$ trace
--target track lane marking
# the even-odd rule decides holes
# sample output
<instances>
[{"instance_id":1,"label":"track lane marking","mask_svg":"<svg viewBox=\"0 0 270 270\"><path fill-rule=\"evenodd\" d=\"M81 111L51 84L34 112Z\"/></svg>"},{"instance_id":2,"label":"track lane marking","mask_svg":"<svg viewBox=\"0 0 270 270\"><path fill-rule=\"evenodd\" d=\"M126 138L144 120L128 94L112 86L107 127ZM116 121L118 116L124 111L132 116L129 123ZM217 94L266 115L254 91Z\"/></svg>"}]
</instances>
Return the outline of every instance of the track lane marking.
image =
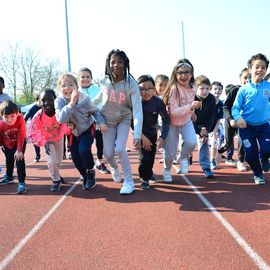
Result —
<instances>
[{"instance_id":1,"label":"track lane marking","mask_svg":"<svg viewBox=\"0 0 270 270\"><path fill-rule=\"evenodd\" d=\"M56 210L57 210L67 197L75 188L80 182L81 180L79 179L71 186L65 194L61 196L61 197L53 206L27 234L23 239L19 241L19 242L0 263L0 270L4 270L12 261L15 257L27 243L41 228L44 224ZM29 165L32 163L28 164Z\"/></svg>"},{"instance_id":2,"label":"track lane marking","mask_svg":"<svg viewBox=\"0 0 270 270\"><path fill-rule=\"evenodd\" d=\"M248 243L237 231L218 211L207 199L193 184L185 175L179 174L192 189L194 192L210 211L229 233L238 244L247 254L258 267L262 270L270 270L270 266L263 259ZM177 170L178 170L177 166L173 165L173 167Z\"/></svg>"}]
</instances>

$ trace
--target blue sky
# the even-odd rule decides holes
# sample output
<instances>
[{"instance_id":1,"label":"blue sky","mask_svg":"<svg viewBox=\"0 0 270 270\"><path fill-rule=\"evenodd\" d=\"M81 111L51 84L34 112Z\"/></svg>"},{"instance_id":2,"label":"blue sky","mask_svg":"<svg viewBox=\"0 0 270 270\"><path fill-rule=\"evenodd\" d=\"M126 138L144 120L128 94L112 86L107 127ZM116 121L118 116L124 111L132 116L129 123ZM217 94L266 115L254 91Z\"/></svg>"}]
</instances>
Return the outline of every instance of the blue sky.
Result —
<instances>
[{"instance_id":1,"label":"blue sky","mask_svg":"<svg viewBox=\"0 0 270 270\"><path fill-rule=\"evenodd\" d=\"M270 0L219 0L169 0L165 1L155 0L138 0L134 1L114 0L68 0L70 46L72 71L76 72L81 66L86 66L92 69L94 77L100 77L104 70L106 56L110 50L118 48L124 50L130 59L131 71L135 78L142 74L149 74L153 76L159 73L170 75L175 62L183 56L181 21L184 23L185 55L194 65L196 75L205 74L211 81L218 80L224 84L233 83L237 84L240 71L245 67L248 59L254 54L261 52L270 57L269 13L270 7ZM33 46L39 48L44 57L53 57L58 59L67 70L67 57L64 0L48 0L44 1L36 0L10 0L1 2L1 14L0 18L1 32L0 45L3 51L7 42L21 42L26 46Z\"/></svg>"}]
</instances>

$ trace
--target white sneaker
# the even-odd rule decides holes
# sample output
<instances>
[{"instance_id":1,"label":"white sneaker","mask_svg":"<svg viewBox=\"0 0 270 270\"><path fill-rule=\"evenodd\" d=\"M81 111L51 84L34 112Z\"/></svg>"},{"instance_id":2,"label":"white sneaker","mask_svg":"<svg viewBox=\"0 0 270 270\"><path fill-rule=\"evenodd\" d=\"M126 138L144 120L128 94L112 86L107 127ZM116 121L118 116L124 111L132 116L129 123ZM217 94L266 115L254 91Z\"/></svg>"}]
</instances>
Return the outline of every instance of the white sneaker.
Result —
<instances>
[{"instance_id":1,"label":"white sneaker","mask_svg":"<svg viewBox=\"0 0 270 270\"><path fill-rule=\"evenodd\" d=\"M189 170L189 163L187 159L181 159L180 162L180 168L181 174L188 174Z\"/></svg>"},{"instance_id":2,"label":"white sneaker","mask_svg":"<svg viewBox=\"0 0 270 270\"><path fill-rule=\"evenodd\" d=\"M244 165L242 162L238 161L237 164L237 169L241 172L243 172L247 171L247 167L245 166Z\"/></svg>"},{"instance_id":3,"label":"white sneaker","mask_svg":"<svg viewBox=\"0 0 270 270\"><path fill-rule=\"evenodd\" d=\"M169 183L167 182L172 182L172 180L171 171L166 169L163 169L163 181Z\"/></svg>"},{"instance_id":4,"label":"white sneaker","mask_svg":"<svg viewBox=\"0 0 270 270\"><path fill-rule=\"evenodd\" d=\"M114 181L114 182L119 183L121 182L121 175L118 168L114 169L116 168L111 168L111 171L112 177Z\"/></svg>"},{"instance_id":5,"label":"white sneaker","mask_svg":"<svg viewBox=\"0 0 270 270\"><path fill-rule=\"evenodd\" d=\"M130 183L124 182L122 188L120 189L120 193L121 195L125 195L133 193L135 189L135 187L133 183Z\"/></svg>"},{"instance_id":6,"label":"white sneaker","mask_svg":"<svg viewBox=\"0 0 270 270\"><path fill-rule=\"evenodd\" d=\"M262 185L266 184L266 183L263 176L262 175L260 176L254 176L254 182L258 185Z\"/></svg>"}]
</instances>

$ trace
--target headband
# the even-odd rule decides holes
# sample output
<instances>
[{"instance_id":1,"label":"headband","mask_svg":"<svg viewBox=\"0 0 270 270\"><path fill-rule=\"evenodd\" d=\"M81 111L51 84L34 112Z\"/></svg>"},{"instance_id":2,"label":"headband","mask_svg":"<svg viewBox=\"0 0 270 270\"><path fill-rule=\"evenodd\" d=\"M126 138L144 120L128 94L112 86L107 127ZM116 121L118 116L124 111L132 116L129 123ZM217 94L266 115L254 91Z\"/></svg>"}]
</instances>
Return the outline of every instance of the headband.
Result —
<instances>
[{"instance_id":1,"label":"headband","mask_svg":"<svg viewBox=\"0 0 270 270\"><path fill-rule=\"evenodd\" d=\"M189 63L185 62L182 62L178 64L177 67L178 68L179 67L183 67L184 66L188 67L192 69L192 67Z\"/></svg>"}]
</instances>

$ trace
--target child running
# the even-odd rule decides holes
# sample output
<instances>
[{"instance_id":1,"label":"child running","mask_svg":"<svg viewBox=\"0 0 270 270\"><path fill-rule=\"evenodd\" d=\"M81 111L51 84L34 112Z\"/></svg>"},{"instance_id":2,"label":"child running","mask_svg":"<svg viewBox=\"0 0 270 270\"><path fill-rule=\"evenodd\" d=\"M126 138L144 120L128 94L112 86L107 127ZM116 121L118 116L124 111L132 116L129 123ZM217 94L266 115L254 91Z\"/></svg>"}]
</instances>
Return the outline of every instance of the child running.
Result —
<instances>
[{"instance_id":1,"label":"child running","mask_svg":"<svg viewBox=\"0 0 270 270\"><path fill-rule=\"evenodd\" d=\"M196 97L195 95L195 100L200 101L201 106L195 110L196 118L194 125L196 133L197 139L199 159L199 163L203 171L206 178L214 178L214 174L211 170L210 165L210 161L208 139L209 133L213 131L215 125L216 111L216 100L214 96L210 92L210 81L205 75L201 75L196 77L195 81L197 88Z\"/></svg>"},{"instance_id":2,"label":"child running","mask_svg":"<svg viewBox=\"0 0 270 270\"><path fill-rule=\"evenodd\" d=\"M60 184L64 183L64 179L60 175L60 171L63 155L63 138L64 134L68 134L69 130L66 124L61 124L56 120L54 102L56 98L55 92L52 89L46 88L41 90L39 94L39 102L41 109L35 114L30 123L28 129L27 134L28 140L38 147L44 146L46 155L49 173L52 179L51 191L55 192L60 190Z\"/></svg>"},{"instance_id":3,"label":"child running","mask_svg":"<svg viewBox=\"0 0 270 270\"><path fill-rule=\"evenodd\" d=\"M90 69L86 67L79 69L78 76L78 80L80 91L89 96L89 97L91 101L95 105L100 109L101 109L102 103L102 94L101 89L97 86L92 84L92 73ZM95 168L99 170L101 173L106 174L110 174L110 171L109 171L104 163L103 158L103 137L98 125L96 125L95 134L95 140L97 152L97 160L95 164Z\"/></svg>"},{"instance_id":4,"label":"child running","mask_svg":"<svg viewBox=\"0 0 270 270\"><path fill-rule=\"evenodd\" d=\"M95 127L95 118L102 132L106 131L107 126L105 124L105 120L99 109L91 102L88 96L78 91L78 84L77 79L72 73L65 73L58 79L58 86L60 90L60 96L56 97L55 103L56 119L60 124L67 123L72 130L70 149L73 162L83 178L83 182L82 189L87 190L95 187L96 183L94 164L93 156L91 148L94 139Z\"/></svg>"},{"instance_id":5,"label":"child running","mask_svg":"<svg viewBox=\"0 0 270 270\"><path fill-rule=\"evenodd\" d=\"M143 119L141 99L140 94L139 87L136 81L130 73L129 60L124 51L117 50L110 51L106 59L105 73L106 77L101 82L101 87L103 94L103 101L102 112L105 116L108 127L107 131L103 132L104 154L111 168L112 177L115 182L121 182L121 175L119 171L115 157L115 152L118 154L122 168L124 177L124 182L119 194L130 194L134 192L135 187L131 172L131 168L128 155L126 149L126 145L133 116L134 127L133 138L133 145L135 149L139 149L141 144L142 123Z\"/></svg>"},{"instance_id":6,"label":"child running","mask_svg":"<svg viewBox=\"0 0 270 270\"><path fill-rule=\"evenodd\" d=\"M141 186L142 189L147 189L150 187L149 180L153 178L153 167L155 159L156 149L160 149L163 145L169 130L169 116L167 112L166 107L163 101L155 95L155 83L152 77L148 75L141 75L137 80L139 86L142 99L143 117L142 142L142 146L139 150L139 176L142 181ZM157 139L157 128L158 116L160 116L162 120L161 131L161 135Z\"/></svg>"},{"instance_id":7,"label":"child running","mask_svg":"<svg viewBox=\"0 0 270 270\"><path fill-rule=\"evenodd\" d=\"M252 56L248 61L248 69L251 77L247 83L238 90L232 109L232 115L239 128L239 134L242 140L246 155L245 158L253 172L254 176L253 178L255 183L259 185L266 183L262 172L268 172L270 168L269 160L270 154L270 127L269 123L270 117L270 106L269 102L270 96L270 83L264 80L265 75L269 64L269 61L265 55L260 53Z\"/></svg>"},{"instance_id":8,"label":"child running","mask_svg":"<svg viewBox=\"0 0 270 270\"><path fill-rule=\"evenodd\" d=\"M192 153L196 146L196 136L193 124L190 117L193 115L195 109L200 107L200 101L194 101L196 90L194 86L194 67L188 59L182 59L178 61L173 69L167 88L164 94L164 103L168 107L170 114L170 127L168 135L165 142L164 155L164 163L163 178L164 182L172 182L171 170L172 164L177 152L179 137L181 133L183 142L180 160L180 173L187 174L189 170L188 156Z\"/></svg>"},{"instance_id":9,"label":"child running","mask_svg":"<svg viewBox=\"0 0 270 270\"><path fill-rule=\"evenodd\" d=\"M5 155L6 161L6 173L3 180L0 183L0 185L4 185L9 184L14 182L13 172L14 170L14 162L16 162L17 171L19 184L18 185L17 194L22 194L27 192L25 181L26 176L24 154L26 146L26 128L24 118L19 112L18 108L16 104L10 100L5 100L0 105L0 116L3 118L0 121L0 146L3 146L3 151Z\"/></svg>"}]
</instances>

